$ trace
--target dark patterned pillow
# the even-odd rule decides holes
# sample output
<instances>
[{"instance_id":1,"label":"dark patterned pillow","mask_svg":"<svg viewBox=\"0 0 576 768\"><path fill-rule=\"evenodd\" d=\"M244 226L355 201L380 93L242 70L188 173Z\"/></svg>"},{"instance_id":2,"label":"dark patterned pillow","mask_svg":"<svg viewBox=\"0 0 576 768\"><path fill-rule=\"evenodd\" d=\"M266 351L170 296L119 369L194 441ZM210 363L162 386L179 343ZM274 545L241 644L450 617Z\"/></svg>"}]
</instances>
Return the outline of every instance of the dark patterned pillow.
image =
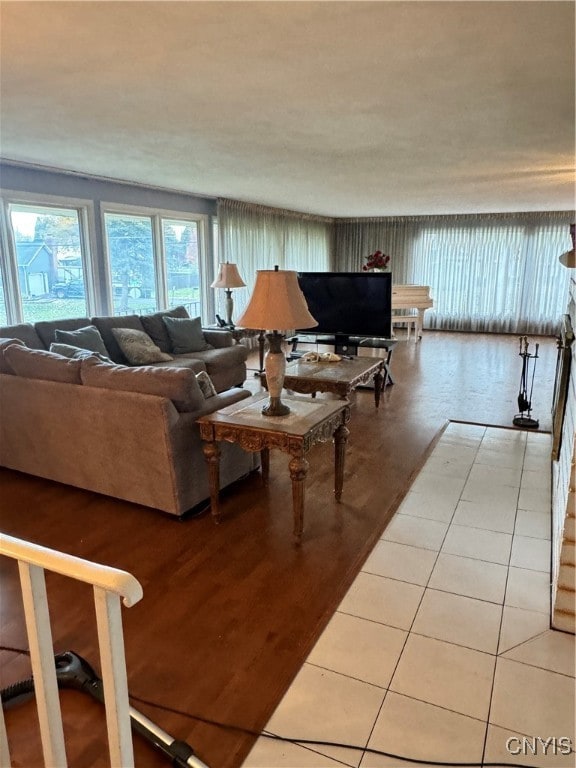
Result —
<instances>
[{"instance_id":1,"label":"dark patterned pillow","mask_svg":"<svg viewBox=\"0 0 576 768\"><path fill-rule=\"evenodd\" d=\"M161 351L147 333L138 330L125 328L113 328L112 332L122 352L131 365L145 365L157 362L168 362L173 360L172 356Z\"/></svg>"},{"instance_id":2,"label":"dark patterned pillow","mask_svg":"<svg viewBox=\"0 0 576 768\"><path fill-rule=\"evenodd\" d=\"M215 396L217 392L209 375L206 371L201 371L196 374L196 379L203 394L206 399Z\"/></svg>"}]
</instances>

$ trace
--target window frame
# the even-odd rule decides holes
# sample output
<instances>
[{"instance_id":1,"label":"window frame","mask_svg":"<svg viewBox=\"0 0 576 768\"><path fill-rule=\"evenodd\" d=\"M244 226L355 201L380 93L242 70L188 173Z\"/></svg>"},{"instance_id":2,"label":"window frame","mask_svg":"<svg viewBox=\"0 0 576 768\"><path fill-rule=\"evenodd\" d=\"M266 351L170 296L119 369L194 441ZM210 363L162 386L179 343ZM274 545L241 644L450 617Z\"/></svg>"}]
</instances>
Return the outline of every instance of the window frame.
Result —
<instances>
[{"instance_id":1,"label":"window frame","mask_svg":"<svg viewBox=\"0 0 576 768\"><path fill-rule=\"evenodd\" d=\"M96 252L96 223L94 202L88 199L59 196L49 194L0 189L0 213L1 247L6 256L0 265L4 286L4 295L6 306L7 324L11 325L25 322L18 275L17 252L10 210L10 206L17 205L33 207L68 209L77 213L78 221L81 256L86 298L86 311L88 315L96 314L100 304L98 294L94 287L98 285L99 275L97 262L94 256Z\"/></svg>"},{"instance_id":2,"label":"window frame","mask_svg":"<svg viewBox=\"0 0 576 768\"><path fill-rule=\"evenodd\" d=\"M151 219L151 225L157 310L165 310L169 305L167 263L166 265L162 221L173 221L195 223L198 229L198 254L201 306L203 322L214 312L214 300L209 288L212 278L209 272L208 255L210 251L207 236L210 216L204 214L153 207L100 201L100 215L101 219L104 275L110 312L114 311L114 300L112 284L112 274L106 226L106 214L144 217Z\"/></svg>"}]
</instances>

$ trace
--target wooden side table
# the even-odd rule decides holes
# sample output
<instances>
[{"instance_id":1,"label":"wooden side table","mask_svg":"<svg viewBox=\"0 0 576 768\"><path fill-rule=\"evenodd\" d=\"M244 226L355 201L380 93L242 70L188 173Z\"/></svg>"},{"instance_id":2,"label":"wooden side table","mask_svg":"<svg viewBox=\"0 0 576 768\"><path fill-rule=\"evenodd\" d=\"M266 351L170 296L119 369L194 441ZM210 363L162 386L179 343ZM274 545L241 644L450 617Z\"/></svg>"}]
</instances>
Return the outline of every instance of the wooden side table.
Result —
<instances>
[{"instance_id":1,"label":"wooden side table","mask_svg":"<svg viewBox=\"0 0 576 768\"><path fill-rule=\"evenodd\" d=\"M263 482L267 484L269 477L269 449L280 449L291 457L288 465L292 484L293 510L294 521L293 532L297 542L301 540L303 529L305 498L305 480L309 467L306 455L313 445L319 442L334 439L335 482L334 491L336 500L340 502L342 493L346 442L349 434L346 425L350 417L348 401L317 401L301 398L284 396L283 401L291 408L291 413L284 417L269 417L262 415L261 410L269 397L265 394L258 394L198 419L205 457L208 465L212 517L217 524L220 520L219 495L220 481L219 476L220 442L238 443L245 451L260 451Z\"/></svg>"},{"instance_id":2,"label":"wooden side table","mask_svg":"<svg viewBox=\"0 0 576 768\"><path fill-rule=\"evenodd\" d=\"M226 330L231 333L236 343L240 343L245 338L258 338L259 363L259 368L256 375L261 375L264 371L265 336L265 331L261 330L251 329L225 325L226 326L215 325L211 326L216 329Z\"/></svg>"}]
</instances>

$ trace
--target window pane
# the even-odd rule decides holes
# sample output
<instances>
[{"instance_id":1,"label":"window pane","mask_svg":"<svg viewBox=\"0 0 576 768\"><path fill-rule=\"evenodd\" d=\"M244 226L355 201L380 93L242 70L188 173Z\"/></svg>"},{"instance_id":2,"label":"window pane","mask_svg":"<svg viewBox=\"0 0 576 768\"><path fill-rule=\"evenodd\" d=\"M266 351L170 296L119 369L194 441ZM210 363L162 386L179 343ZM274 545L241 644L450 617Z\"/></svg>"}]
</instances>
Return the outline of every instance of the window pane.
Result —
<instances>
[{"instance_id":1,"label":"window pane","mask_svg":"<svg viewBox=\"0 0 576 768\"><path fill-rule=\"evenodd\" d=\"M3 282L2 273L0 269L0 325L7 325L7 321L6 300L4 290L4 286Z\"/></svg>"},{"instance_id":2,"label":"window pane","mask_svg":"<svg viewBox=\"0 0 576 768\"><path fill-rule=\"evenodd\" d=\"M68 317L81 317L88 314L87 307L78 210L17 204L11 204L9 208L17 256L18 278L24 321L29 322Z\"/></svg>"},{"instance_id":3,"label":"window pane","mask_svg":"<svg viewBox=\"0 0 576 768\"><path fill-rule=\"evenodd\" d=\"M156 281L153 244L152 221L150 217L105 213L105 220L108 254L112 283L114 315L118 315L151 313L156 310Z\"/></svg>"},{"instance_id":4,"label":"window pane","mask_svg":"<svg viewBox=\"0 0 576 768\"><path fill-rule=\"evenodd\" d=\"M199 237L197 222L162 219L162 233L166 267L169 307L184 305L192 318L200 316Z\"/></svg>"}]
</instances>

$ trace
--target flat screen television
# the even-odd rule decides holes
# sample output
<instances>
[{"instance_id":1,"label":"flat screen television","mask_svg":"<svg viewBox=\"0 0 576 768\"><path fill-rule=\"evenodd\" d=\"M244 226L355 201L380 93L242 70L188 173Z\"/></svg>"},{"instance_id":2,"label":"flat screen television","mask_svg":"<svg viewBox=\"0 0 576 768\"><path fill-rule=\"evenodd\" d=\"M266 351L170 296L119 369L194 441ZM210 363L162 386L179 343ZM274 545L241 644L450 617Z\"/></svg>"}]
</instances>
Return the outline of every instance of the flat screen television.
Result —
<instances>
[{"instance_id":1,"label":"flat screen television","mask_svg":"<svg viewBox=\"0 0 576 768\"><path fill-rule=\"evenodd\" d=\"M349 273L343 272L299 272L298 277L299 285L306 299L310 312L318 322L318 326L308 329L296 329L302 332L307 330L316 334L391 338L391 309L392 273L362 272Z\"/></svg>"}]
</instances>

